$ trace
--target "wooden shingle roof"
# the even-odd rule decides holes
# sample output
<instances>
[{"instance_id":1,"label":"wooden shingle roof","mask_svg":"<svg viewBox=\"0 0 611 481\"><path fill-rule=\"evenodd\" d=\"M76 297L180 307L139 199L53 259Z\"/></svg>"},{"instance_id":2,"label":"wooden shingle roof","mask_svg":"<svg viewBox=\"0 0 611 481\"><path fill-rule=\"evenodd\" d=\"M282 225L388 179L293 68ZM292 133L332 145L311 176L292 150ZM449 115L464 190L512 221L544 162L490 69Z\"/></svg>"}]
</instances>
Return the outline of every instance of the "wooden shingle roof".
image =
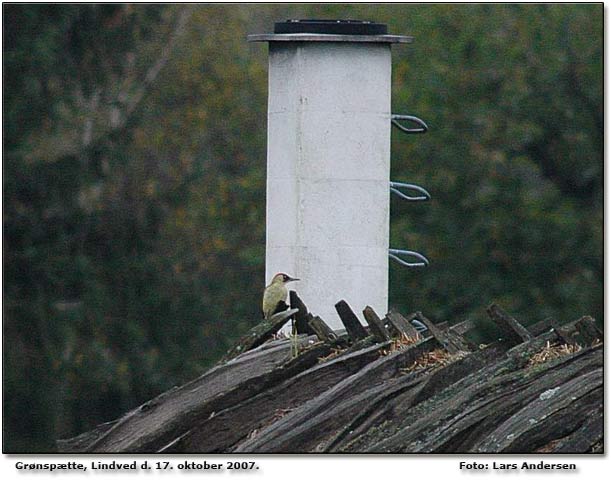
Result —
<instances>
[{"instance_id":1,"label":"wooden shingle roof","mask_svg":"<svg viewBox=\"0 0 611 481\"><path fill-rule=\"evenodd\" d=\"M362 326L347 304L338 302L338 311L346 327L346 332L332 332L321 318L311 315L295 294L291 295L292 310L276 314L269 322L260 324L239 342L220 363L195 380L166 392L112 422L71 439L57 441L62 452L231 453L503 453L570 453L603 452L603 335L589 316L560 326L550 320L526 328L496 305L489 306L488 313L503 334L493 344L474 346L464 335L475 326L469 321L450 327L432 322L419 312L406 318L392 311L382 319L368 307L363 314L369 327ZM299 336L299 356L291 357L289 339L269 339L292 315L296 318L299 332L310 332ZM418 319L428 330L418 335L409 319Z\"/></svg>"}]
</instances>

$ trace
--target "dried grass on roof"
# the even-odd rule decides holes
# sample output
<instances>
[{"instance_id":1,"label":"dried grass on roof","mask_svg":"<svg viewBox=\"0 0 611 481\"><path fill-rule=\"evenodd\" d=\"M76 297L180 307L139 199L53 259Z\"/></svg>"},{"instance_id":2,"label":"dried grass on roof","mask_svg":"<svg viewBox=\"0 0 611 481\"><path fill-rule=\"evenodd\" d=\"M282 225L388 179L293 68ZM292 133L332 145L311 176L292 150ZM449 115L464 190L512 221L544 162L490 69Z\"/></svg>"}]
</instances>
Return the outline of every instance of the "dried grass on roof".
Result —
<instances>
[{"instance_id":1,"label":"dried grass on roof","mask_svg":"<svg viewBox=\"0 0 611 481\"><path fill-rule=\"evenodd\" d=\"M401 333L401 337L392 339L390 346L386 349L381 350L381 354L384 356L389 354L406 348L416 343L421 339L419 335L415 337L411 337L404 333Z\"/></svg>"},{"instance_id":2,"label":"dried grass on roof","mask_svg":"<svg viewBox=\"0 0 611 481\"><path fill-rule=\"evenodd\" d=\"M340 356L342 354L347 351L348 347L344 347L346 348L333 348L331 349L331 353L326 356L323 357L319 357L318 360L321 363L326 362Z\"/></svg>"},{"instance_id":3,"label":"dried grass on roof","mask_svg":"<svg viewBox=\"0 0 611 481\"><path fill-rule=\"evenodd\" d=\"M439 348L432 351L426 352L419 357L410 365L405 368L401 369L402 372L407 374L417 370L447 365L466 356L468 353L462 351L452 354L443 349Z\"/></svg>"},{"instance_id":4,"label":"dried grass on roof","mask_svg":"<svg viewBox=\"0 0 611 481\"><path fill-rule=\"evenodd\" d=\"M527 364L527 367L532 367L538 365L569 355L573 354L582 350L582 346L575 344L569 344L551 343L548 341L544 348L532 355Z\"/></svg>"}]
</instances>

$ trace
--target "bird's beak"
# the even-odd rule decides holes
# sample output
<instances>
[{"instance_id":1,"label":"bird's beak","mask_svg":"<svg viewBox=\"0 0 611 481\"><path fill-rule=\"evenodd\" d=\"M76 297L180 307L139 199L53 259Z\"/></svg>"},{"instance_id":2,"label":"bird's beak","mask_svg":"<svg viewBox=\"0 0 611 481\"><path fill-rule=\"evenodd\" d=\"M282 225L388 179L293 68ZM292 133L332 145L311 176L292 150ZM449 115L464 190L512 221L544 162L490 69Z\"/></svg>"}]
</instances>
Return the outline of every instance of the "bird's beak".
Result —
<instances>
[{"instance_id":1,"label":"bird's beak","mask_svg":"<svg viewBox=\"0 0 611 481\"><path fill-rule=\"evenodd\" d=\"M288 278L287 283L289 282L298 281L301 279L297 278L290 278L289 276L289 280Z\"/></svg>"}]
</instances>

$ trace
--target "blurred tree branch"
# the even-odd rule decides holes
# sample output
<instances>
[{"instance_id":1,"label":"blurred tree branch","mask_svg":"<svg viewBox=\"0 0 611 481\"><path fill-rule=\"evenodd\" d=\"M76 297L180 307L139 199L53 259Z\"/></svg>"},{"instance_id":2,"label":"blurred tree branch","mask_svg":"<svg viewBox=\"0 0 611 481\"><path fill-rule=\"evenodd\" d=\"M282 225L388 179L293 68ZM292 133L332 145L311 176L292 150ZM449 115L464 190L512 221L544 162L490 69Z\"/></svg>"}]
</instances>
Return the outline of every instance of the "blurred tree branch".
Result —
<instances>
[{"instance_id":1,"label":"blurred tree branch","mask_svg":"<svg viewBox=\"0 0 611 481\"><path fill-rule=\"evenodd\" d=\"M65 83L72 94L57 96L55 110L57 116L53 121L44 123L42 127L31 132L26 142L27 148L23 150L26 160L34 161L39 158L51 163L62 157L71 156L85 159L87 150L125 127L155 83L160 73L169 61L177 43L185 34L188 22L195 9L195 5L181 5L176 11L176 19L172 28L165 36L143 45L139 50L137 42L128 46L121 64L117 63L116 53L112 49L107 52L102 51L96 62L97 75L81 75L78 71L92 67L76 58L71 61L75 66L77 73L69 77L48 79L50 84ZM123 15L114 15L112 26L102 25L103 28L119 28L123 25L128 25L128 12L123 11ZM147 67L136 68L141 63L148 63ZM78 15L74 21L78 22ZM76 24L71 28L77 28Z\"/></svg>"}]
</instances>

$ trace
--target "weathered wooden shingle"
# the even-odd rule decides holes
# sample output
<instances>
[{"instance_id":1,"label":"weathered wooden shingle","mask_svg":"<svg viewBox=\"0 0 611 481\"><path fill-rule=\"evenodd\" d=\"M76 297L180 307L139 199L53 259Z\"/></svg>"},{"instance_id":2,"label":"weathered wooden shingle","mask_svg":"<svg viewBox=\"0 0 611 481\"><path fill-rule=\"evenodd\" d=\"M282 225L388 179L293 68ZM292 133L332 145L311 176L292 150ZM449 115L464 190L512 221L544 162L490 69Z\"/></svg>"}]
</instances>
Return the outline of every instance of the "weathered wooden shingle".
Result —
<instances>
[{"instance_id":1,"label":"weathered wooden shingle","mask_svg":"<svg viewBox=\"0 0 611 481\"><path fill-rule=\"evenodd\" d=\"M434 323L418 312L417 317L426 324L428 337L406 334L414 329L405 318L391 311L382 321L370 308L363 312L370 328L362 326L348 305L340 305L350 335L334 333L318 318L308 313L306 317L316 336L300 335L298 357L291 358L289 339L269 340L261 345L259 336L271 337L273 329L267 323L254 329L255 342L239 341L228 362L220 363L197 379L158 396L119 419L57 444L62 452L174 452L204 453L313 452L432 453L552 452L575 453L603 451L602 406L602 335L593 320L587 316L562 326L546 320L530 332L496 305L488 311L502 326L502 340L477 349L462 336L475 326L470 320L454 325ZM287 319L296 312L287 312L275 319ZM308 310L303 307L298 309L302 316Z\"/></svg>"}]
</instances>

